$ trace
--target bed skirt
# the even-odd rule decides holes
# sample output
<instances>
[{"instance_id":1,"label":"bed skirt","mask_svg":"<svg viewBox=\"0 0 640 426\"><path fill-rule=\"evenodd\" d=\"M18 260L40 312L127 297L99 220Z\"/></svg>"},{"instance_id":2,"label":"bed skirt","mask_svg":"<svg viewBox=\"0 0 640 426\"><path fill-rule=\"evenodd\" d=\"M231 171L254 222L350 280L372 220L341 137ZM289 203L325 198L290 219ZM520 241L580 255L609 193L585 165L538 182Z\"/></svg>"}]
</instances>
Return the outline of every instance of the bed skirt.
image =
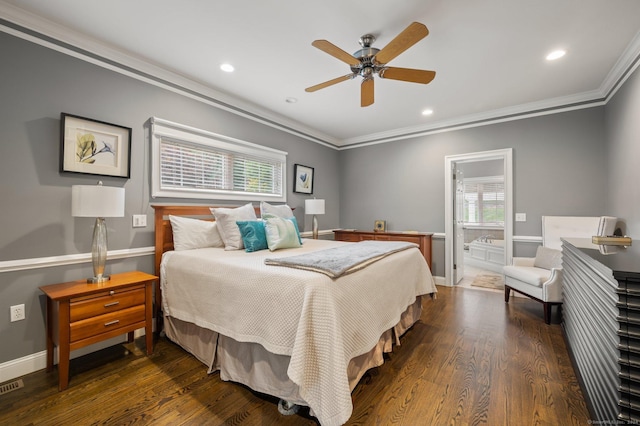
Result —
<instances>
[{"instance_id":1,"label":"bed skirt","mask_svg":"<svg viewBox=\"0 0 640 426\"><path fill-rule=\"evenodd\" d=\"M287 373L290 357L269 352L261 345L256 343L240 342L211 330L168 316L164 316L164 327L166 336L190 353L208 367L208 373L219 371L221 380L241 383L258 392L277 397L291 403L309 406L299 395L298 386L289 379ZM422 299L419 295L415 302L404 311L399 322L392 328L384 332L375 346L368 352L352 359L348 366L348 374L350 389L352 391L366 371L384 363L383 354L392 351L394 345L400 345L400 337L420 318L422 310Z\"/></svg>"}]
</instances>

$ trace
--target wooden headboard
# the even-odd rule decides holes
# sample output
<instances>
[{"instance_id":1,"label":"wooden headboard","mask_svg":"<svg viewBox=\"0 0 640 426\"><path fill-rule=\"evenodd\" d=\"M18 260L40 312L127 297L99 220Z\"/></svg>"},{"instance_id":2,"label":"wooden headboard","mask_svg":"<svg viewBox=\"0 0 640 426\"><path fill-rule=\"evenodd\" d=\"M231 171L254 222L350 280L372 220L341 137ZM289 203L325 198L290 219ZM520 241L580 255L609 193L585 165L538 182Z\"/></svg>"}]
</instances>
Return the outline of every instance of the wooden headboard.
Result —
<instances>
[{"instance_id":1,"label":"wooden headboard","mask_svg":"<svg viewBox=\"0 0 640 426\"><path fill-rule=\"evenodd\" d=\"M193 205L152 205L155 211L155 217L154 221L155 227L155 272L156 276L160 277L160 265L163 252L174 250L172 229L169 217L170 215L196 218L211 221L215 220L209 208L225 207L223 208L233 208L238 206L215 206ZM253 206L256 212L256 216L259 216L260 208Z\"/></svg>"}]
</instances>

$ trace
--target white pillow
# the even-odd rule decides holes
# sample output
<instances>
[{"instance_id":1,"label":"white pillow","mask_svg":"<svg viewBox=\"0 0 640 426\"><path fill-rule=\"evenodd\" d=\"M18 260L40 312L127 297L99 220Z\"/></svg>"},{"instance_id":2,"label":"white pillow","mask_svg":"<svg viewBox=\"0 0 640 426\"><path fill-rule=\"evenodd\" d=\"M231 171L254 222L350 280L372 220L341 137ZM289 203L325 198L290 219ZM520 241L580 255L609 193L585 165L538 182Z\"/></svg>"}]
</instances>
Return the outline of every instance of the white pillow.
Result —
<instances>
[{"instance_id":1,"label":"white pillow","mask_svg":"<svg viewBox=\"0 0 640 426\"><path fill-rule=\"evenodd\" d=\"M171 223L174 243L174 249L175 251L209 247L225 247L215 222L177 216L170 215L169 218Z\"/></svg>"},{"instance_id":2,"label":"white pillow","mask_svg":"<svg viewBox=\"0 0 640 426\"><path fill-rule=\"evenodd\" d=\"M266 214L271 214L280 217L285 218L289 218L294 217L293 210L287 205L277 205L277 206L269 204L266 202L262 201L260 205L261 217L262 217Z\"/></svg>"},{"instance_id":3,"label":"white pillow","mask_svg":"<svg viewBox=\"0 0 640 426\"><path fill-rule=\"evenodd\" d=\"M547 247L542 246L538 246L536 254L534 261L534 266L540 268L550 270L553 268L562 268L562 254L561 250L552 249Z\"/></svg>"},{"instance_id":4,"label":"white pillow","mask_svg":"<svg viewBox=\"0 0 640 426\"><path fill-rule=\"evenodd\" d=\"M249 203L237 208L212 208L210 209L216 220L221 237L224 242L225 250L234 250L243 249L244 247L240 230L236 222L239 221L253 221L257 220L253 204Z\"/></svg>"},{"instance_id":5,"label":"white pillow","mask_svg":"<svg viewBox=\"0 0 640 426\"><path fill-rule=\"evenodd\" d=\"M301 245L297 228L295 222L295 218L283 218L268 214L264 219L265 232L269 251L285 248L291 248L300 247Z\"/></svg>"}]
</instances>

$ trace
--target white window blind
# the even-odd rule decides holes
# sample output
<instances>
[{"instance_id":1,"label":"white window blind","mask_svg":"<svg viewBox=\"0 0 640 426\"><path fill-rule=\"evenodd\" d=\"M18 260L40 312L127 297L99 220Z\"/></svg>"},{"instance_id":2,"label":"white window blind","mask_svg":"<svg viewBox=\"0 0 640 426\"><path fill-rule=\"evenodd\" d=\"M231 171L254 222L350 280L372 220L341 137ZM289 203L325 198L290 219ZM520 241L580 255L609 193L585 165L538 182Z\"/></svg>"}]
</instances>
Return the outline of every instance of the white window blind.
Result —
<instances>
[{"instance_id":1,"label":"white window blind","mask_svg":"<svg viewBox=\"0 0 640 426\"><path fill-rule=\"evenodd\" d=\"M261 200L286 201L286 153L246 142L154 118L152 122L152 169L152 197L197 198L257 201Z\"/></svg>"},{"instance_id":2,"label":"white window blind","mask_svg":"<svg viewBox=\"0 0 640 426\"><path fill-rule=\"evenodd\" d=\"M503 180L489 179L485 181L478 179L469 180L465 179L464 186L464 198L465 216L464 223L471 225L504 225L504 213L505 209L504 202L504 184Z\"/></svg>"}]
</instances>

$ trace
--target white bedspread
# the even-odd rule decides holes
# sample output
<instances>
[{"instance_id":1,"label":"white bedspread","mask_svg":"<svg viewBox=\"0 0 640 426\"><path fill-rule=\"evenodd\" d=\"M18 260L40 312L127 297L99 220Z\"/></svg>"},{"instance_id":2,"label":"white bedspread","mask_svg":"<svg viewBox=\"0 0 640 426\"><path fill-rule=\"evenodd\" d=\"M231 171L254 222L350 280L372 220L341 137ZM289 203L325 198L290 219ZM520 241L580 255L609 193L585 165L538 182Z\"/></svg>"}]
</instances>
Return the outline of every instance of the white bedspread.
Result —
<instances>
[{"instance_id":1,"label":"white bedspread","mask_svg":"<svg viewBox=\"0 0 640 426\"><path fill-rule=\"evenodd\" d=\"M402 312L420 295L437 292L426 262L417 248L401 251L376 262L364 269L334 280L325 275L303 270L264 265L265 257L289 256L353 243L305 239L303 247L270 252L265 250L251 253L213 248L168 252L163 255L161 269L164 312L181 320L191 322L243 342L257 342L271 352L291 356L288 372L289 378L299 386L300 393L322 425L340 425L348 420L353 410L347 374L349 360L370 350L377 342L381 334L399 321Z\"/></svg>"}]
</instances>

